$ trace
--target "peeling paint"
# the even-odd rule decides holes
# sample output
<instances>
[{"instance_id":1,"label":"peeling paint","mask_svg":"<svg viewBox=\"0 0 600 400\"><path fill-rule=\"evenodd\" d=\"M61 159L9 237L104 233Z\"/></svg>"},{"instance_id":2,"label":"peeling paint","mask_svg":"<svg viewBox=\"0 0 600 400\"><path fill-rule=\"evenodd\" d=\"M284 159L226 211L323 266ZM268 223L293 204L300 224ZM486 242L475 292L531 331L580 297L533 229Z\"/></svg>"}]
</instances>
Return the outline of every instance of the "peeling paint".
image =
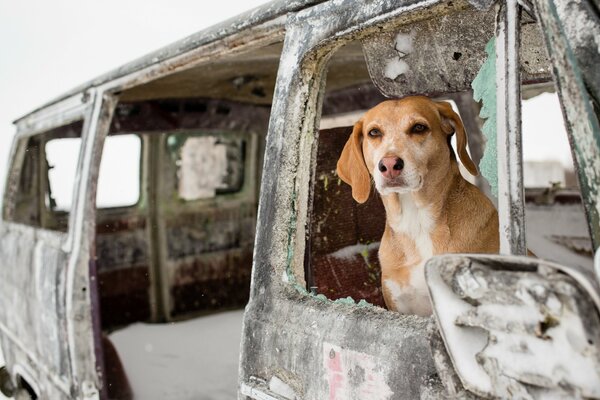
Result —
<instances>
[{"instance_id":1,"label":"peeling paint","mask_svg":"<svg viewBox=\"0 0 600 400\"><path fill-rule=\"evenodd\" d=\"M328 343L323 343L323 362L325 370L325 379L327 380L329 388L329 394L327 398L330 400L343 400L352 398L376 400L386 400L391 399L393 393L385 380L387 377L381 366L377 366L377 360L367 354L350 350L346 350L336 345Z\"/></svg>"}]
</instances>

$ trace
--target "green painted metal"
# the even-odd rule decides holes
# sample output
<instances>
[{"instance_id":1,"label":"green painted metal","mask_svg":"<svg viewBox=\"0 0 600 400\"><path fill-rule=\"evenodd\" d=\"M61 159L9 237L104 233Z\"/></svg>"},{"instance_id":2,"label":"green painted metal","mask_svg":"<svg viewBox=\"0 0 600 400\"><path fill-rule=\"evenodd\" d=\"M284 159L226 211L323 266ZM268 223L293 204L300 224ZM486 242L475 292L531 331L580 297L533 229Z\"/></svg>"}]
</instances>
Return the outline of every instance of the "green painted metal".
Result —
<instances>
[{"instance_id":1,"label":"green painted metal","mask_svg":"<svg viewBox=\"0 0 600 400\"><path fill-rule=\"evenodd\" d=\"M495 145L497 141L496 120L496 108L497 104L496 89L495 36L487 44L485 50L488 56L472 83L473 92L473 96L475 100L482 103L481 111L479 115L485 122L482 129L486 142L484 153L479 164L480 172L490 185L493 195L497 197L498 193L497 149Z\"/></svg>"}]
</instances>

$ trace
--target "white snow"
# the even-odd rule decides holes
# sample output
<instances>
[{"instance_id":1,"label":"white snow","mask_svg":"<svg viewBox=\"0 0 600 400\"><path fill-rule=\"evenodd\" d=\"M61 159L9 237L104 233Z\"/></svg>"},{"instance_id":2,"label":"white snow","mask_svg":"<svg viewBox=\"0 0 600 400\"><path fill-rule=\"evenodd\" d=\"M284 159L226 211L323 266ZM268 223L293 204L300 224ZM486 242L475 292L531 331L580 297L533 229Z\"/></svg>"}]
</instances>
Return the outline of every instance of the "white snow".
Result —
<instances>
[{"instance_id":1,"label":"white snow","mask_svg":"<svg viewBox=\"0 0 600 400\"><path fill-rule=\"evenodd\" d=\"M372 242L374 243L366 244L358 243L354 245L347 246L336 251L330 254L332 257L343 260L348 260L358 255L362 255L366 252L370 252L370 251L379 247L380 242Z\"/></svg>"},{"instance_id":2,"label":"white snow","mask_svg":"<svg viewBox=\"0 0 600 400\"><path fill-rule=\"evenodd\" d=\"M197 318L189 321L165 324L155 324L137 323L112 333L110 337L120 356L136 398L145 400L180 399L223 400L236 398L239 354L243 309Z\"/></svg>"},{"instance_id":3,"label":"white snow","mask_svg":"<svg viewBox=\"0 0 600 400\"><path fill-rule=\"evenodd\" d=\"M409 64L401 59L413 51L412 41L412 37L410 34L400 33L396 36L395 49L399 56L388 61L385 67L384 76L389 79L394 80L399 76L409 71L410 69Z\"/></svg>"},{"instance_id":4,"label":"white snow","mask_svg":"<svg viewBox=\"0 0 600 400\"><path fill-rule=\"evenodd\" d=\"M396 36L395 49L399 53L400 57L410 54L413 50L412 42L413 42L412 36L409 34L400 33Z\"/></svg>"},{"instance_id":5,"label":"white snow","mask_svg":"<svg viewBox=\"0 0 600 400\"><path fill-rule=\"evenodd\" d=\"M389 79L394 80L399 76L409 71L410 69L409 65L404 61L400 59L391 59L386 65L384 73L384 76Z\"/></svg>"}]
</instances>

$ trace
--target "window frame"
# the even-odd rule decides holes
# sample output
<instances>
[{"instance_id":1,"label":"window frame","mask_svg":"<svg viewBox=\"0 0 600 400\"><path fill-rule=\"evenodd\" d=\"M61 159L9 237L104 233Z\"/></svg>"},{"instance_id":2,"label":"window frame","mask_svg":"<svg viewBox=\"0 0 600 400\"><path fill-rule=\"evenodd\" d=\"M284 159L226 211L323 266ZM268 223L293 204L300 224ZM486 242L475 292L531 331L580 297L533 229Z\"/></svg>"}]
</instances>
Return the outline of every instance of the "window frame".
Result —
<instances>
[{"instance_id":1,"label":"window frame","mask_svg":"<svg viewBox=\"0 0 600 400\"><path fill-rule=\"evenodd\" d=\"M304 296L310 296L306 289L303 264L310 197L309 183L312 178L315 134L318 130L318 124L325 80L325 69L330 56L340 47L353 40L364 38L384 27L394 25L404 18L424 10L418 7L402 7L396 8L389 1L376 2L369 14L343 21L328 21L327 27L317 15L318 6L299 13L290 19L281 61L282 65L290 66L289 70L279 72L277 85L279 92L275 97L269 131L259 210L259 226L264 225L267 231L275 231L275 234L257 231L255 265L271 265L275 270L268 282L277 282L275 286L290 294L285 288L292 286ZM520 138L513 138L514 133L520 136L520 104L515 103L520 100L520 80L514 93L504 98L498 116L502 126L510 125L510 137L498 139L511 142L511 154L500 156L505 165L516 162L520 165L517 172L514 168L506 172L508 179L498 184L514 195L505 199L503 207L520 204L520 209L524 212L524 197L522 193L522 179L518 186L522 168ZM502 87L511 88L516 85L510 71L518 66L518 55L507 49L512 43L504 43L504 50L513 55L508 62L502 62L503 56L497 56L496 65L504 64L496 76L497 82ZM520 230L513 227L506 234L506 251L515 255L524 243L519 235ZM498 41L506 40L507 31L520 29L505 22L510 19L504 10L503 33L494 35ZM283 177L263 180L280 163ZM499 216L509 223L516 217L519 221L519 225L524 227L524 216L511 216L506 214ZM293 187L282 190L283 179L293 180ZM507 113L505 105L511 103L513 112ZM269 154L269 147L280 150L275 154ZM561 107L565 100L560 96ZM274 196L276 200L267 197Z\"/></svg>"},{"instance_id":2,"label":"window frame","mask_svg":"<svg viewBox=\"0 0 600 400\"><path fill-rule=\"evenodd\" d=\"M49 171L45 154L45 145L49 140L43 136L55 130L77 123L81 123L81 131L78 137L80 139L79 152L77 159L77 166L81 163L86 123L89 119L90 106L78 108L76 112L63 111L64 115L60 116L51 115L50 122L43 119L30 125L31 129L23 129L19 128L14 138L10 156L10 165L8 171L2 205L2 222L8 226L14 224L27 229L32 229L53 234L61 235L61 240L65 240L70 230L72 210L68 211L53 211L46 206L46 197L49 192L49 184L46 180ZM39 193L37 208L39 215L39 220L37 226L13 220L10 214L14 212L21 174L23 170L28 142L33 138L38 138L40 145L38 149L40 161L37 170L37 189ZM55 215L64 215L68 217L67 225L65 230L47 228L47 221ZM75 204L78 189L78 182L75 178L71 196L71 206Z\"/></svg>"}]
</instances>

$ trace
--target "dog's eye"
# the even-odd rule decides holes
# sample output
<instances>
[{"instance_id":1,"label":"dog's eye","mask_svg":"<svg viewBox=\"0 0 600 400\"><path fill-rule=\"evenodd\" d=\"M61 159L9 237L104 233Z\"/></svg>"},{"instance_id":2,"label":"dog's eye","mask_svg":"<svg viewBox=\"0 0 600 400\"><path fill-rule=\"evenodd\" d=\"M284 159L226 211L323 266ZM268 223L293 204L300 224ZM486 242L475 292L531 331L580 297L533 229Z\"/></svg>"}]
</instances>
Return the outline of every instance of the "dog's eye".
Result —
<instances>
[{"instance_id":1,"label":"dog's eye","mask_svg":"<svg viewBox=\"0 0 600 400\"><path fill-rule=\"evenodd\" d=\"M373 129L369 131L368 134L371 137L379 137L383 135L381 131L377 129Z\"/></svg>"},{"instance_id":2,"label":"dog's eye","mask_svg":"<svg viewBox=\"0 0 600 400\"><path fill-rule=\"evenodd\" d=\"M425 132L428 128L426 125L420 124L416 124L412 127L411 132L414 133L421 133Z\"/></svg>"}]
</instances>

